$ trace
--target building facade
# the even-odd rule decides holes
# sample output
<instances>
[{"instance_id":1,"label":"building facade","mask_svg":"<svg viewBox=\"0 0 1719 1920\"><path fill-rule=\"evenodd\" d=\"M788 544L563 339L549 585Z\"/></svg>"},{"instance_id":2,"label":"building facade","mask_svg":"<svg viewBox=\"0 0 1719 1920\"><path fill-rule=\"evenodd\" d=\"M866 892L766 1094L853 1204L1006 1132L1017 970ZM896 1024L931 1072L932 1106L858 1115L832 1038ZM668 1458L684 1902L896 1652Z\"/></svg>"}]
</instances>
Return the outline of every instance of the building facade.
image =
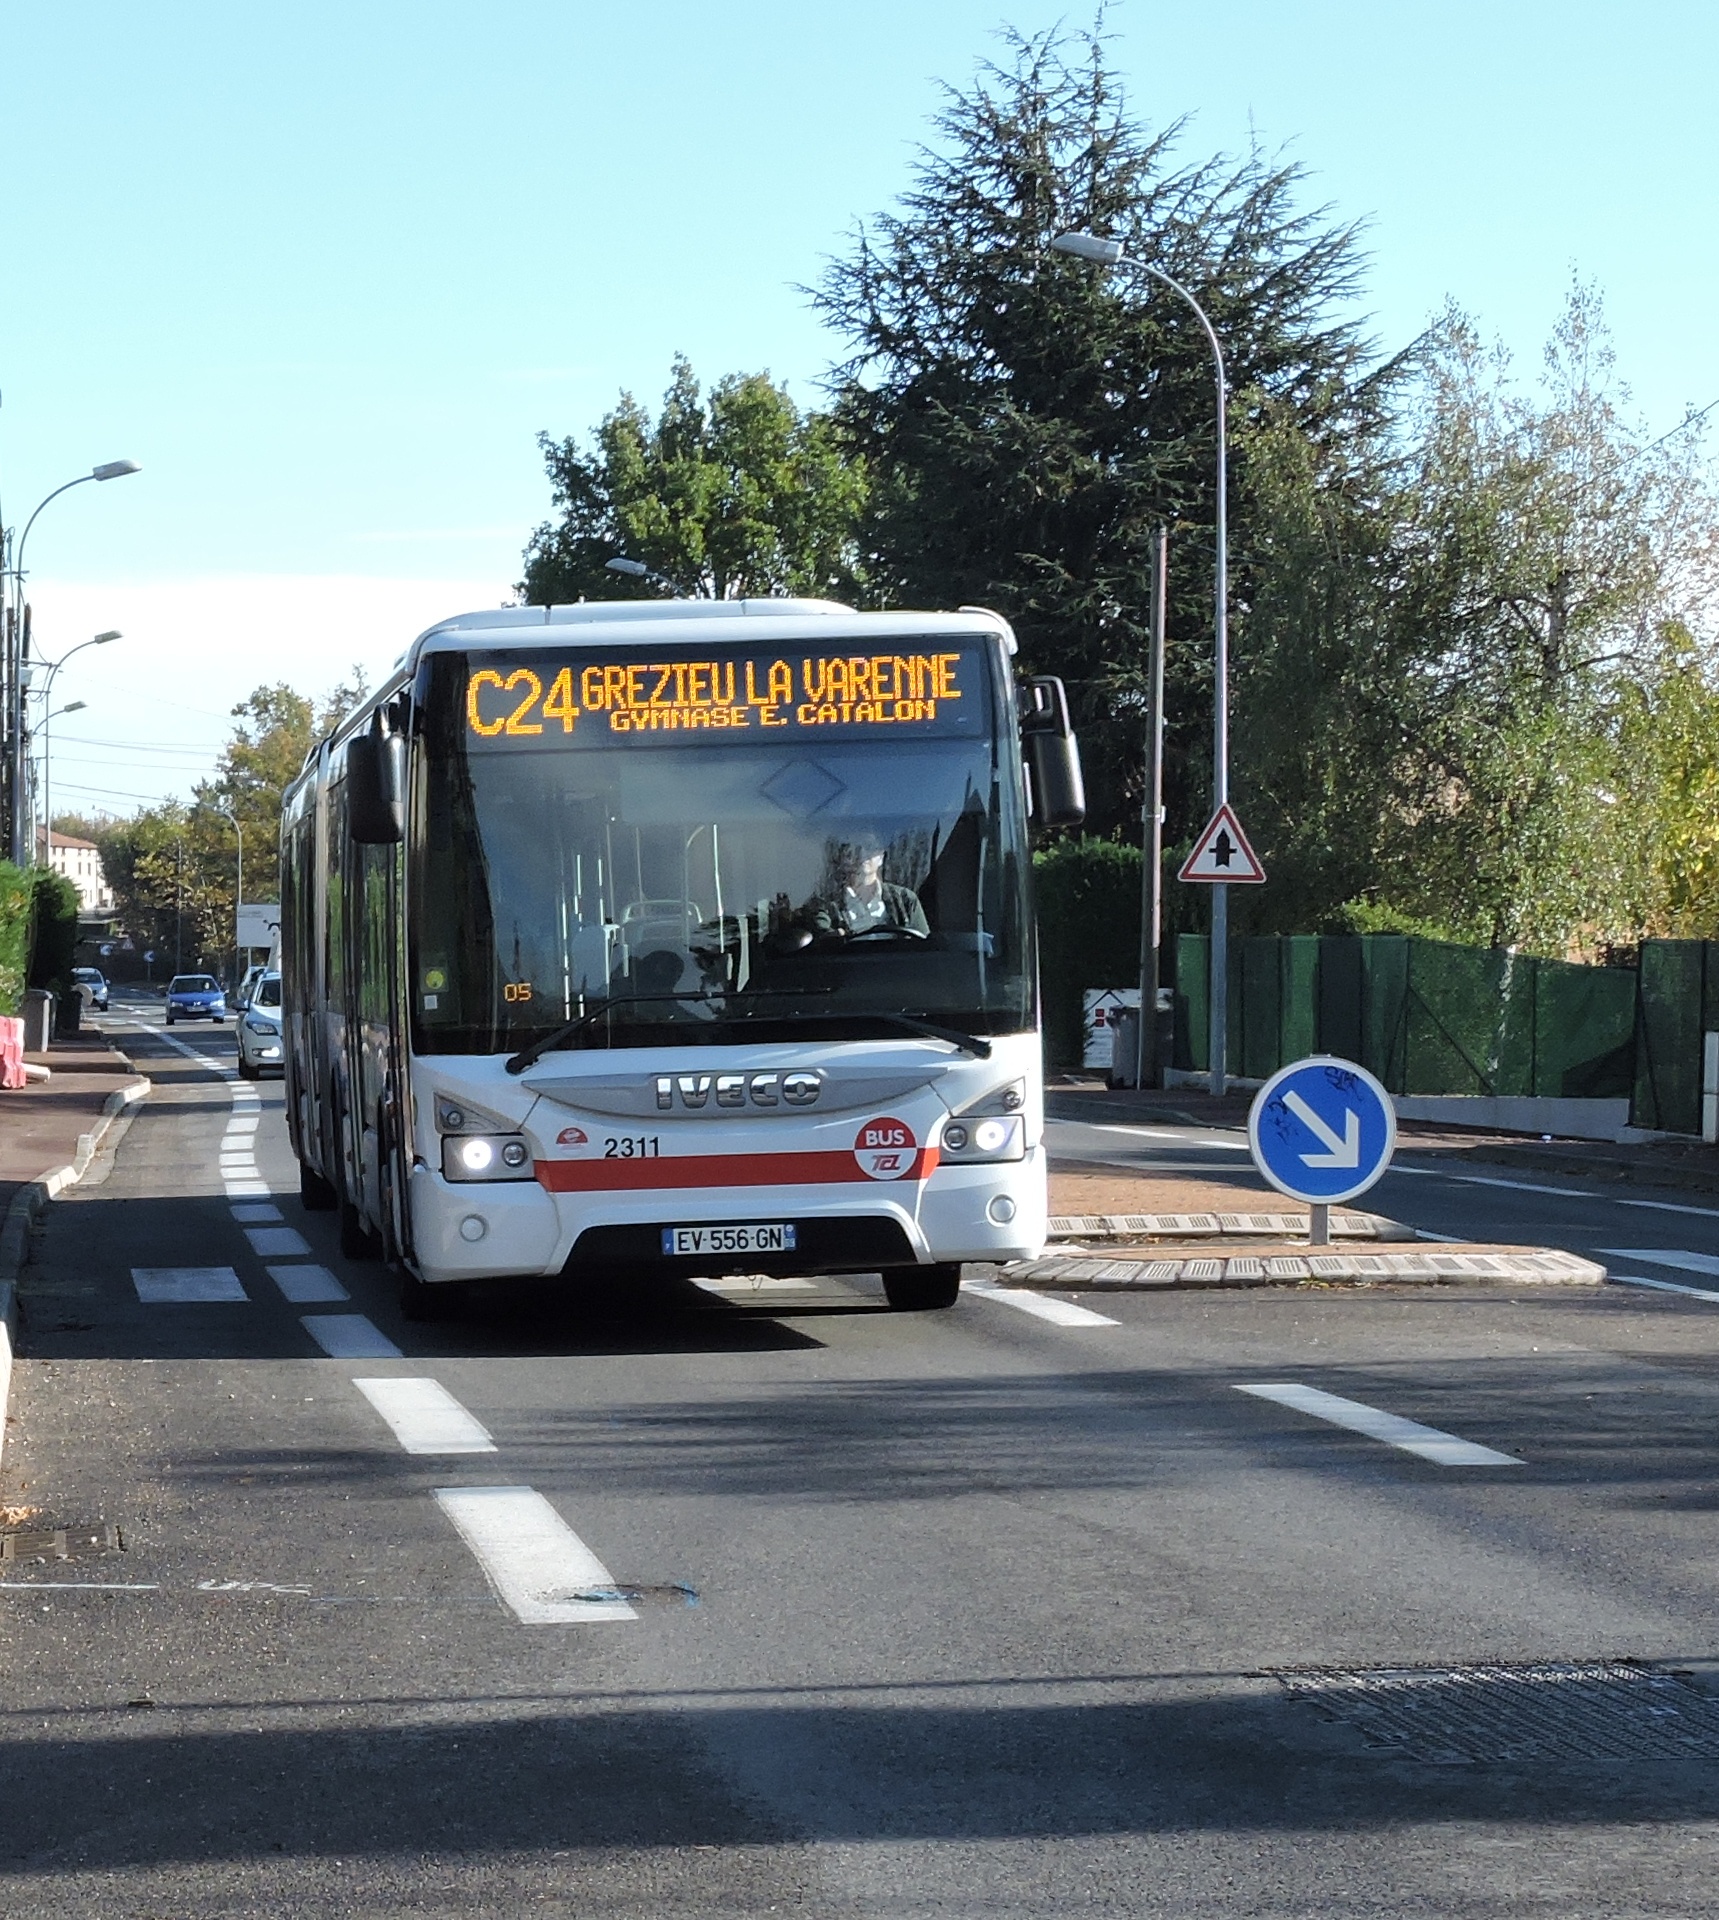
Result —
<instances>
[{"instance_id":1,"label":"building facade","mask_svg":"<svg viewBox=\"0 0 1719 1920\"><path fill-rule=\"evenodd\" d=\"M38 834L37 852L39 861L45 850L50 867L71 881L78 892L80 911L85 914L112 910L114 897L106 881L99 848L90 841L54 832L50 834Z\"/></svg>"}]
</instances>

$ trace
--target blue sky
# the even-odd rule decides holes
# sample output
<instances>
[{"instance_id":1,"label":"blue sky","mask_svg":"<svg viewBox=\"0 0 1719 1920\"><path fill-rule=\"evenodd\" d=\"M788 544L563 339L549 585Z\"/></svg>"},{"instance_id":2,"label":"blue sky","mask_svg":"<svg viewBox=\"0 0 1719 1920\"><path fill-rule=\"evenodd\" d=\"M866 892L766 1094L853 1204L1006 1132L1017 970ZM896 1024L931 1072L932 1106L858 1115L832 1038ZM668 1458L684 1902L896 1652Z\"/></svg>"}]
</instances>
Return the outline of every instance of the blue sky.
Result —
<instances>
[{"instance_id":1,"label":"blue sky","mask_svg":"<svg viewBox=\"0 0 1719 1920\"><path fill-rule=\"evenodd\" d=\"M128 638L67 668L58 693L88 700L55 752L57 793L89 805L107 781L115 810L188 783L223 735L224 709L262 679L325 685L354 657L378 669L430 618L502 597L547 499L534 433L585 431L625 387L654 400L678 349L706 376L765 366L810 401L834 347L799 293L856 220L894 201L936 108L938 79L963 82L1005 19L1030 30L1087 12L980 0L583 4L302 4L289 8L91 5L11 10L1 153L6 243L0 297L0 507L14 524L54 485L100 459L138 458L142 475L67 495L42 517L28 555L48 653L111 625ZM1719 227L1710 95L1719 67L1719 7L1455 0L1433 7L1122 0L1110 13L1117 60L1146 119L1190 116L1189 157L1258 139L1301 160L1311 195L1370 223L1369 311L1383 343L1400 345L1452 296L1532 369L1573 270L1603 287L1624 376L1657 429L1719 396L1713 236Z\"/></svg>"}]
</instances>

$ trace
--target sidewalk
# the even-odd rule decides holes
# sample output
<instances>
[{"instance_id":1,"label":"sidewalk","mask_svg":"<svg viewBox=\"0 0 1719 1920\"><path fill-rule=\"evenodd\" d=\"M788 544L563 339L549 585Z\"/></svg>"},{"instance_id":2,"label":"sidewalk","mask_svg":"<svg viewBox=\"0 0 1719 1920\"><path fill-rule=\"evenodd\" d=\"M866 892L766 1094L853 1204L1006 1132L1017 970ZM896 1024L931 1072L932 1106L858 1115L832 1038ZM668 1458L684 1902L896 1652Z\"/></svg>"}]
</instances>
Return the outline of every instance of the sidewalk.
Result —
<instances>
[{"instance_id":1,"label":"sidewalk","mask_svg":"<svg viewBox=\"0 0 1719 1920\"><path fill-rule=\"evenodd\" d=\"M28 1061L50 1067L52 1079L15 1091L0 1091L0 1221L19 1191L45 1173L74 1161L81 1136L97 1128L109 1098L141 1077L125 1055L114 1050L99 1032L87 1031L57 1042L46 1052L26 1055Z\"/></svg>"},{"instance_id":2,"label":"sidewalk","mask_svg":"<svg viewBox=\"0 0 1719 1920\"><path fill-rule=\"evenodd\" d=\"M1398 1154L1433 1155L1595 1180L1719 1193L1719 1150L1691 1136L1618 1144L1481 1131L1401 1120L1398 1131ZM1197 1088L1183 1087L1161 1091L1107 1090L1099 1081L1069 1082L1047 1088L1047 1107L1053 1117L1090 1123L1099 1121L1243 1129L1253 1096L1251 1092L1228 1094L1218 1100Z\"/></svg>"}]
</instances>

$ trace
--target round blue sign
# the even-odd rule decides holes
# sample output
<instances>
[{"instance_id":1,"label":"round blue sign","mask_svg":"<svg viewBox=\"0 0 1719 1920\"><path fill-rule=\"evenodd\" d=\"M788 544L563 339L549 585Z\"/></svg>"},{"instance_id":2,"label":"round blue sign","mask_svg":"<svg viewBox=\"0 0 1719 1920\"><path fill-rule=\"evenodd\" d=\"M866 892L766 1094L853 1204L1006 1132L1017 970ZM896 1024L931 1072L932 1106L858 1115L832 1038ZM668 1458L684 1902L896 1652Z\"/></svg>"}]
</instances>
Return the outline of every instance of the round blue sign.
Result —
<instances>
[{"instance_id":1,"label":"round blue sign","mask_svg":"<svg viewBox=\"0 0 1719 1920\"><path fill-rule=\"evenodd\" d=\"M1249 1145L1258 1170L1280 1193L1311 1203L1335 1203L1355 1198L1373 1185L1389 1166L1396 1142L1396 1117L1390 1095L1370 1073L1353 1063L1332 1056L1317 1056L1283 1067L1264 1084L1253 1101L1248 1120Z\"/></svg>"}]
</instances>

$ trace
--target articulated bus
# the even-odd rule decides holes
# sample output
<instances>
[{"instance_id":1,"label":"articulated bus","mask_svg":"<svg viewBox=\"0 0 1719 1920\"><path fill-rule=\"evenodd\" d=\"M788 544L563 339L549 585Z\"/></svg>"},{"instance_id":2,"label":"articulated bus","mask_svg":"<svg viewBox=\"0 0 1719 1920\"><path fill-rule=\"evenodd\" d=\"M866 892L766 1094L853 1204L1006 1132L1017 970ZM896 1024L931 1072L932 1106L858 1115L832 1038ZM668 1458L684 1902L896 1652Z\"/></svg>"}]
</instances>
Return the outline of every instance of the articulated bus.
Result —
<instances>
[{"instance_id":1,"label":"articulated bus","mask_svg":"<svg viewBox=\"0 0 1719 1920\"><path fill-rule=\"evenodd\" d=\"M881 1272L889 1304L913 1310L953 1304L963 1263L1035 1256L1045 1237L1047 1187L1028 829L1081 818L1081 770L1060 683L1014 680L1012 632L990 612L861 614L827 601L589 603L468 613L421 634L374 696L313 751L284 802L282 868L286 1104L306 1206L339 1210L342 1249L388 1260L414 1318L443 1310L461 1283L504 1278Z\"/></svg>"}]
</instances>

